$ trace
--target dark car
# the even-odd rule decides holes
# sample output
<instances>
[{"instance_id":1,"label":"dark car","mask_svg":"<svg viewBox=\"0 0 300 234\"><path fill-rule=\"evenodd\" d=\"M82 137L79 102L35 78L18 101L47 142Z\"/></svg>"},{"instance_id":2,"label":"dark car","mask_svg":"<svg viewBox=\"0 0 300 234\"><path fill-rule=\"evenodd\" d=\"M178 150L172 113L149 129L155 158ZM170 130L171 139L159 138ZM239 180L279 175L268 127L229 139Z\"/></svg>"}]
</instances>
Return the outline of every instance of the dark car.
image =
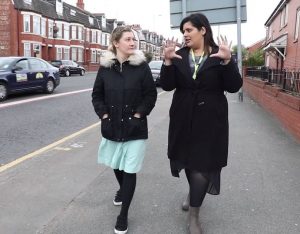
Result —
<instances>
[{"instance_id":1,"label":"dark car","mask_svg":"<svg viewBox=\"0 0 300 234\"><path fill-rule=\"evenodd\" d=\"M5 100L9 94L27 91L36 90L41 90L47 93L52 93L57 86L58 86L60 82L59 69L53 66L46 61L38 58L30 57L0 57L0 101Z\"/></svg>"},{"instance_id":2,"label":"dark car","mask_svg":"<svg viewBox=\"0 0 300 234\"><path fill-rule=\"evenodd\" d=\"M158 86L160 85L160 72L163 62L162 60L154 60L149 63L149 64L155 84Z\"/></svg>"},{"instance_id":3,"label":"dark car","mask_svg":"<svg viewBox=\"0 0 300 234\"><path fill-rule=\"evenodd\" d=\"M51 63L54 66L60 69L59 70L59 71L62 76L66 76L67 77L73 74L78 74L82 76L85 74L85 70L84 67L81 66L75 62L71 60L52 60Z\"/></svg>"}]
</instances>

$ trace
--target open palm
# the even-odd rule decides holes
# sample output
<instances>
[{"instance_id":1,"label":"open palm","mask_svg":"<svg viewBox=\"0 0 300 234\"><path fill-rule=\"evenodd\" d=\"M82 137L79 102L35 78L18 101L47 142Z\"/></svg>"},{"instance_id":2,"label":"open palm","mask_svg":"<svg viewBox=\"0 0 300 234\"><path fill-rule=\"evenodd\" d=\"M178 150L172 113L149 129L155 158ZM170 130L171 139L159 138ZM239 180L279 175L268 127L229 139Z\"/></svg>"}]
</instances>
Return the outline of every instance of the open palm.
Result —
<instances>
[{"instance_id":1,"label":"open palm","mask_svg":"<svg viewBox=\"0 0 300 234\"><path fill-rule=\"evenodd\" d=\"M178 42L178 40L173 41L175 40L173 38L170 40L168 39L163 47L164 51L164 58L166 59L170 59L177 58L181 59L183 58L175 53L176 46Z\"/></svg>"},{"instance_id":2,"label":"open palm","mask_svg":"<svg viewBox=\"0 0 300 234\"><path fill-rule=\"evenodd\" d=\"M223 38L222 35L220 40L218 36L218 41L219 49L218 53L213 54L209 57L217 57L224 60L230 60L231 56L231 51L230 46L231 48L231 41L229 45L228 46L228 42L226 36L224 37Z\"/></svg>"}]
</instances>

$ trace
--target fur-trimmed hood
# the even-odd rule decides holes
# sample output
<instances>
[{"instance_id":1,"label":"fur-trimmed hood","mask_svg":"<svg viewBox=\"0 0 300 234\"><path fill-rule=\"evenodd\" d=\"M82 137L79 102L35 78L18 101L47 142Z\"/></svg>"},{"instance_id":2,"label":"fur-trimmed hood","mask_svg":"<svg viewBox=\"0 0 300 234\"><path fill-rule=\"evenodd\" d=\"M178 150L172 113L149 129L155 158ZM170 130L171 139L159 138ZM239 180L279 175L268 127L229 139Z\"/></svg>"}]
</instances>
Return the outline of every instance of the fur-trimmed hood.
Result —
<instances>
[{"instance_id":1,"label":"fur-trimmed hood","mask_svg":"<svg viewBox=\"0 0 300 234\"><path fill-rule=\"evenodd\" d=\"M100 65L106 67L111 67L117 60L116 56L113 52L109 51L106 51L102 57L101 57L100 61ZM129 57L127 61L128 61L130 65L134 65L135 66L139 65L147 60L143 52L139 50L136 50L134 54L130 56Z\"/></svg>"}]
</instances>

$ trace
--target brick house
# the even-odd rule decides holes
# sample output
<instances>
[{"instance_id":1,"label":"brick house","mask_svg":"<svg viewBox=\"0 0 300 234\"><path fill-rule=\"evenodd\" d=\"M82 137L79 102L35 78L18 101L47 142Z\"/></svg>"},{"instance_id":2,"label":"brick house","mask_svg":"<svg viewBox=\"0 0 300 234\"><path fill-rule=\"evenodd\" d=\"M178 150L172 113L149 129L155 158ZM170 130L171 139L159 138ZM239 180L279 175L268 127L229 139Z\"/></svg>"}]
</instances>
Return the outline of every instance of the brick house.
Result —
<instances>
[{"instance_id":1,"label":"brick house","mask_svg":"<svg viewBox=\"0 0 300 234\"><path fill-rule=\"evenodd\" d=\"M109 43L109 38L111 33L114 28L120 25L125 25L125 21L118 21L115 19L106 19L105 14L93 14L85 10L83 0L78 0L76 7L66 3L61 0L0 0L0 56L34 56L42 58L46 60L61 59L70 59L79 63L86 67L87 70L97 70L99 66L100 56L103 51L107 50ZM151 47L155 45L159 47L158 40L150 40L145 47L143 44L138 44L138 49ZM158 50L156 46L154 51Z\"/></svg>"},{"instance_id":2,"label":"brick house","mask_svg":"<svg viewBox=\"0 0 300 234\"><path fill-rule=\"evenodd\" d=\"M267 67L280 70L284 69L295 70L300 70L300 47L299 43L300 37L300 0L280 0L279 4L278 4L273 12L264 25L267 27L266 38L264 49L266 53L265 61Z\"/></svg>"},{"instance_id":3,"label":"brick house","mask_svg":"<svg viewBox=\"0 0 300 234\"><path fill-rule=\"evenodd\" d=\"M243 88L248 94L253 99L279 120L282 124L295 138L300 143L300 57L298 53L300 50L298 41L300 40L300 0L281 0L271 15L266 22L267 32L265 41L263 44L263 49L265 52L265 64L269 69L261 68L246 68L243 75L244 79Z\"/></svg>"},{"instance_id":4,"label":"brick house","mask_svg":"<svg viewBox=\"0 0 300 234\"><path fill-rule=\"evenodd\" d=\"M262 39L258 41L251 45L247 47L246 46L246 50L247 50L249 54L251 54L257 51L258 50L263 48L265 43L265 39Z\"/></svg>"}]
</instances>

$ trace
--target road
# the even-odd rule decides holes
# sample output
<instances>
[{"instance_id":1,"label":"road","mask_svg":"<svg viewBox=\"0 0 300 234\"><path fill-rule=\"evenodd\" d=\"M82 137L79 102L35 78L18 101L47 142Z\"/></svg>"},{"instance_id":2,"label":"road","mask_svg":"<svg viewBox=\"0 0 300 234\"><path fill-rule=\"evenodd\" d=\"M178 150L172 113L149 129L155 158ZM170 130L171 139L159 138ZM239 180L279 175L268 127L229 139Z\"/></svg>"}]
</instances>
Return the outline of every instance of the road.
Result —
<instances>
[{"instance_id":1,"label":"road","mask_svg":"<svg viewBox=\"0 0 300 234\"><path fill-rule=\"evenodd\" d=\"M33 93L22 95L15 95L0 104L1 127L0 138L1 145L0 150L0 164L4 164L35 151L77 131L97 122L98 119L93 110L91 102L91 91L96 74L91 73L81 76L61 77L61 83L52 95L48 95L37 93ZM13 105L16 102L31 100L28 103ZM6 105L11 103L12 106L1 108L1 105ZM33 101L41 97L49 98L43 100ZM83 92L73 94L70 92L83 90ZM64 96L53 97L57 95L67 94Z\"/></svg>"},{"instance_id":2,"label":"road","mask_svg":"<svg viewBox=\"0 0 300 234\"><path fill-rule=\"evenodd\" d=\"M30 111L26 112L26 107L32 110L36 121L48 116L40 112L56 110L59 114L43 123L50 127L41 124L30 136L35 145L29 150L26 143L30 129L24 136L25 140L15 136L29 152L37 150L60 139L66 139L22 162L0 171L0 234L108 234L112 232L119 209L111 203L118 186L111 169L96 163L97 151L101 136L98 125L69 138L64 137L99 122L94 115L90 101L90 91L35 102L0 109L1 117L4 112L7 118L13 117L21 121L24 110L29 118ZM245 95L244 103L238 102L235 94L228 94L230 127L229 163L222 171L221 192L219 196L207 196L201 209L200 218L205 234L300 234L300 169L300 145L281 127L280 123ZM187 192L187 183L182 172L180 179L171 176L166 154L168 125L168 112L173 92L164 92L158 88L159 95L157 103L149 118L149 138L143 170L138 174L136 191L129 214L129 234L187 234L186 225L187 215L179 207ZM62 80L76 87L77 81L71 77ZM94 78L92 74L84 81L92 84ZM81 85L80 79L77 88L84 89L91 87ZM16 157L13 147L10 148L11 157ZM63 86L56 91L64 93ZM55 128L56 121L63 122ZM23 156L19 149L16 154ZM22 122L17 125L22 129Z\"/></svg>"}]
</instances>

